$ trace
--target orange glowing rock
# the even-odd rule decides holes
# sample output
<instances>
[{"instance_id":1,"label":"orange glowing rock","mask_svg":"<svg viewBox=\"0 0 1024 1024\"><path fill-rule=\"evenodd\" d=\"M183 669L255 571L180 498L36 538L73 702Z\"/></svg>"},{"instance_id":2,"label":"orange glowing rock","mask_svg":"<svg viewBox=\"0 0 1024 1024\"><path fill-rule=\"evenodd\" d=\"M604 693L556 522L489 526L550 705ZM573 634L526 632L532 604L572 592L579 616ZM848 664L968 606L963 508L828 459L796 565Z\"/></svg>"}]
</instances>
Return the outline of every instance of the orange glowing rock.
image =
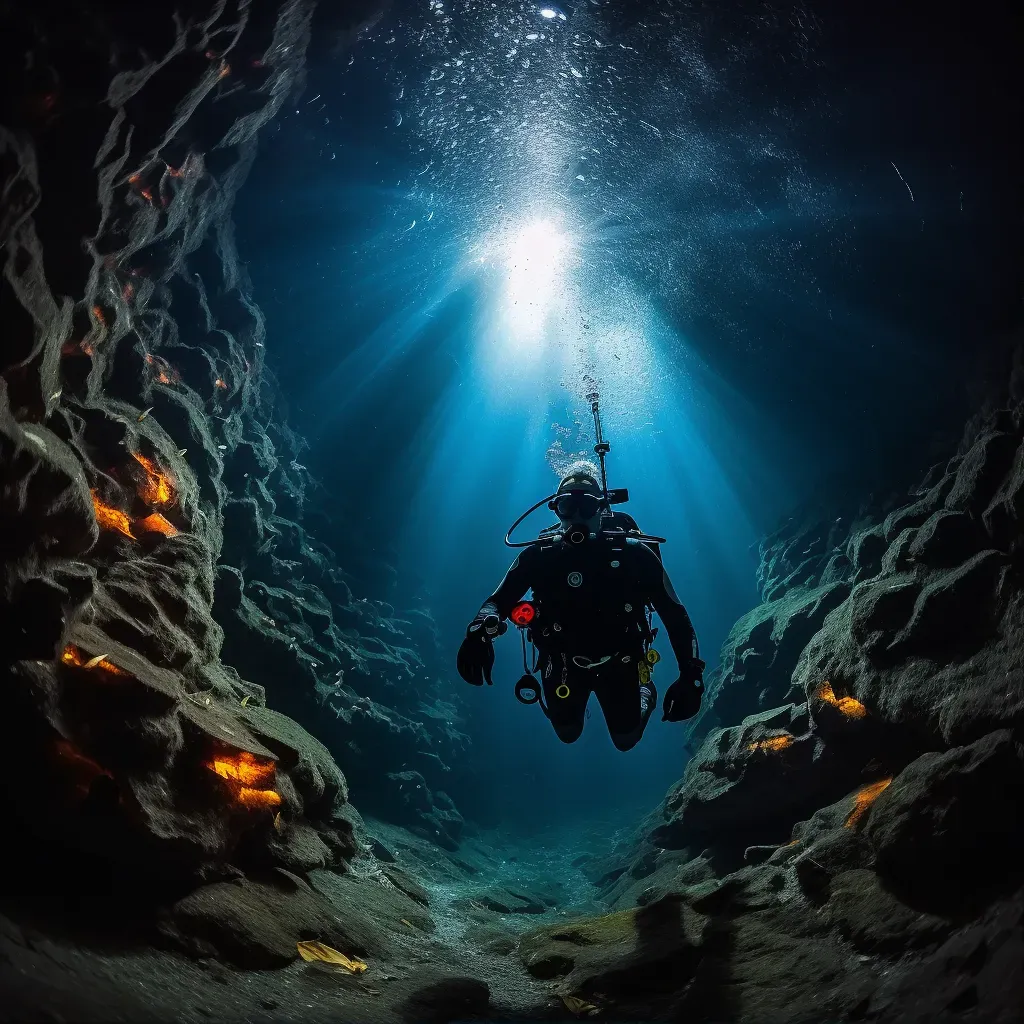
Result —
<instances>
[{"instance_id":1,"label":"orange glowing rock","mask_svg":"<svg viewBox=\"0 0 1024 1024\"><path fill-rule=\"evenodd\" d=\"M160 533L167 537L171 537L175 536L180 532L164 516L159 513L152 513L152 514L136 522L135 526L145 532L153 532Z\"/></svg>"},{"instance_id":2,"label":"orange glowing rock","mask_svg":"<svg viewBox=\"0 0 1024 1024\"><path fill-rule=\"evenodd\" d=\"M100 326L105 328L107 324L105 316L100 306L95 304L92 308L93 316Z\"/></svg>"},{"instance_id":3,"label":"orange glowing rock","mask_svg":"<svg viewBox=\"0 0 1024 1024\"><path fill-rule=\"evenodd\" d=\"M219 70L218 79L222 79L227 76L231 74L231 67L229 63L223 62Z\"/></svg>"},{"instance_id":4,"label":"orange glowing rock","mask_svg":"<svg viewBox=\"0 0 1024 1024\"><path fill-rule=\"evenodd\" d=\"M837 698L829 681L824 681L815 694L818 699L837 708L842 713L848 717L858 719L866 717L867 713L865 706L854 698L848 696Z\"/></svg>"},{"instance_id":5,"label":"orange glowing rock","mask_svg":"<svg viewBox=\"0 0 1024 1024\"><path fill-rule=\"evenodd\" d=\"M138 453L132 453L137 462L146 470L146 481L139 487L139 495L148 505L166 505L172 503L176 494L170 477L152 460Z\"/></svg>"},{"instance_id":6,"label":"orange glowing rock","mask_svg":"<svg viewBox=\"0 0 1024 1024\"><path fill-rule=\"evenodd\" d=\"M269 788L256 788L265 785L272 785L276 771L275 761L261 761L249 752L241 751L234 755L225 753L217 754L206 766L229 782L238 784L235 790L235 795L237 802L248 809L273 808L282 805L282 798L278 792Z\"/></svg>"},{"instance_id":7,"label":"orange glowing rock","mask_svg":"<svg viewBox=\"0 0 1024 1024\"><path fill-rule=\"evenodd\" d=\"M238 802L250 809L279 807L283 801L280 794L273 790L261 790L243 786L239 788L237 795Z\"/></svg>"},{"instance_id":8,"label":"orange glowing rock","mask_svg":"<svg viewBox=\"0 0 1024 1024\"><path fill-rule=\"evenodd\" d=\"M893 778L889 777L870 784L858 791L854 798L854 806L844 824L848 828L853 828L884 790L890 785Z\"/></svg>"},{"instance_id":9,"label":"orange glowing rock","mask_svg":"<svg viewBox=\"0 0 1024 1024\"><path fill-rule=\"evenodd\" d=\"M250 752L242 751L235 755L222 753L215 756L207 766L217 774L226 779L248 786L266 782L272 782L277 768L273 761L260 761Z\"/></svg>"},{"instance_id":10,"label":"orange glowing rock","mask_svg":"<svg viewBox=\"0 0 1024 1024\"><path fill-rule=\"evenodd\" d=\"M220 389L226 389L228 384L222 379L219 378L215 380L215 386Z\"/></svg>"},{"instance_id":11,"label":"orange glowing rock","mask_svg":"<svg viewBox=\"0 0 1024 1024\"><path fill-rule=\"evenodd\" d=\"M757 741L748 745L748 750L753 751L761 751L765 752L782 750L793 744L794 740L793 736L788 734L782 734L771 736L763 740Z\"/></svg>"},{"instance_id":12,"label":"orange glowing rock","mask_svg":"<svg viewBox=\"0 0 1024 1024\"><path fill-rule=\"evenodd\" d=\"M132 539L136 539L131 531L131 521L125 513L103 502L99 497L96 491L91 491L96 521L102 529L115 530Z\"/></svg>"}]
</instances>

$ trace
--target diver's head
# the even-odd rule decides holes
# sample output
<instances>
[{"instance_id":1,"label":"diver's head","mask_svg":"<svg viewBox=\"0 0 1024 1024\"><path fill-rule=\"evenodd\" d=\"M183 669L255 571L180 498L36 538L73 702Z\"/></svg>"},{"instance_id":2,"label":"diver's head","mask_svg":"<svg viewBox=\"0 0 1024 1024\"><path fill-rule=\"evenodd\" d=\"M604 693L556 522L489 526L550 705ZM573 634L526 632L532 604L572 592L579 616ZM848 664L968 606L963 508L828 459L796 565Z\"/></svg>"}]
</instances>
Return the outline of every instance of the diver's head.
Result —
<instances>
[{"instance_id":1,"label":"diver's head","mask_svg":"<svg viewBox=\"0 0 1024 1024\"><path fill-rule=\"evenodd\" d=\"M559 518L565 539L570 543L580 543L589 536L600 531L602 506L604 501L603 491L598 481L596 468L590 463L582 462L572 465L562 479L550 506Z\"/></svg>"}]
</instances>

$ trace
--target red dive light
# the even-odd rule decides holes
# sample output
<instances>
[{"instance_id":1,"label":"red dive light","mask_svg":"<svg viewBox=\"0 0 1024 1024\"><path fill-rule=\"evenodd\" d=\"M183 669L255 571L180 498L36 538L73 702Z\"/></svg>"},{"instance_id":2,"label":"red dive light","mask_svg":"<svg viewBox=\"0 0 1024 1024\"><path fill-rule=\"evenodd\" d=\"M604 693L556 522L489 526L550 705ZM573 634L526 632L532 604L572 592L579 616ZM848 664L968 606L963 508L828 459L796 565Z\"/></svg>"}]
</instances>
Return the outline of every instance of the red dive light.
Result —
<instances>
[{"instance_id":1,"label":"red dive light","mask_svg":"<svg viewBox=\"0 0 1024 1024\"><path fill-rule=\"evenodd\" d=\"M517 626L522 627L526 627L530 625L536 616L536 607L530 602L524 601L514 607L509 615L509 619Z\"/></svg>"}]
</instances>

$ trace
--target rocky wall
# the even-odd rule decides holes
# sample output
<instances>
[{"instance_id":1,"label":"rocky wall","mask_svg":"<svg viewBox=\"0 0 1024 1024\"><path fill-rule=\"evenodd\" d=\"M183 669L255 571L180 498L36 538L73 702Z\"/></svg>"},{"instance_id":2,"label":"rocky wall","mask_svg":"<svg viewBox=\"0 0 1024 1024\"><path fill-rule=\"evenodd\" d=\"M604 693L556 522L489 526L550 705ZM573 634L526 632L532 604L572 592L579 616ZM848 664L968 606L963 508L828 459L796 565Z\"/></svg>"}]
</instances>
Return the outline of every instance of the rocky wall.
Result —
<instances>
[{"instance_id":1,"label":"rocky wall","mask_svg":"<svg viewBox=\"0 0 1024 1024\"><path fill-rule=\"evenodd\" d=\"M25 870L21 898L39 886L59 903L71 890L95 884L90 873L134 880L119 892L119 907L187 899L198 883L251 871L326 869L343 872L365 849L340 762L373 801L447 846L457 845L462 819L442 790L444 777L465 746L453 704L419 715L439 684L436 634L425 606L401 610L356 596L358 588L305 525L314 485L301 463L302 441L288 430L265 363L268 340L234 244L230 211L256 152L260 132L299 87L315 7L309 0L257 3L194 0L162 15L129 6L2 5L0 23L8 50L0 124L0 316L0 563L0 658L5 679L4 749L15 770L5 774L10 839L6 845ZM394 800L392 774L408 769L429 780L429 803ZM204 915L181 912L166 932L184 944ZM313 724L332 751L293 720Z\"/></svg>"},{"instance_id":2,"label":"rocky wall","mask_svg":"<svg viewBox=\"0 0 1024 1024\"><path fill-rule=\"evenodd\" d=\"M537 976L555 978L562 990L633 1017L773 1021L864 1020L881 1021L1016 1021L1024 992L1024 579L1024 408L1011 387L1004 404L972 419L958 453L933 469L903 500L850 517L794 518L763 544L760 578L764 602L738 621L729 636L695 735L703 740L683 777L631 838L584 866L616 913L559 929L540 929L519 947L524 964ZM661 978L655 993L641 982Z\"/></svg>"}]
</instances>

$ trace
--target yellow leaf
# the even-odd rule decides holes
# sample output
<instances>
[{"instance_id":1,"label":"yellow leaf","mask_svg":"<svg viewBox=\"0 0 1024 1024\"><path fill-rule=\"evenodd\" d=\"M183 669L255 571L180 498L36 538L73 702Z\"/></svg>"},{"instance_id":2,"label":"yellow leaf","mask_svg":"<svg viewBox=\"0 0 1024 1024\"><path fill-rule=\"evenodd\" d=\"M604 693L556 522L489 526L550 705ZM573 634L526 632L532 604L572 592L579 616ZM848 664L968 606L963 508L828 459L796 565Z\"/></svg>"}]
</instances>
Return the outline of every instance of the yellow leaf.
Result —
<instances>
[{"instance_id":1,"label":"yellow leaf","mask_svg":"<svg viewBox=\"0 0 1024 1024\"><path fill-rule=\"evenodd\" d=\"M246 695L241 701L241 706L246 707L251 699L251 695Z\"/></svg>"},{"instance_id":2,"label":"yellow leaf","mask_svg":"<svg viewBox=\"0 0 1024 1024\"><path fill-rule=\"evenodd\" d=\"M406 919L402 918L404 919L400 919L400 922L410 928L414 927L411 922Z\"/></svg>"},{"instance_id":3,"label":"yellow leaf","mask_svg":"<svg viewBox=\"0 0 1024 1024\"><path fill-rule=\"evenodd\" d=\"M560 997L567 1008L573 1013L577 1015L581 1015L585 1013L592 1014L598 1011L598 1007L590 1003L579 997L570 995L562 995Z\"/></svg>"},{"instance_id":4,"label":"yellow leaf","mask_svg":"<svg viewBox=\"0 0 1024 1024\"><path fill-rule=\"evenodd\" d=\"M319 961L342 967L353 973L361 973L367 970L367 964L357 959L351 959L340 952L322 943L311 941L297 942L298 953L305 961L312 962Z\"/></svg>"},{"instance_id":5,"label":"yellow leaf","mask_svg":"<svg viewBox=\"0 0 1024 1024\"><path fill-rule=\"evenodd\" d=\"M83 667L86 669L91 669L97 667L109 655L105 654L101 654L93 657L84 663Z\"/></svg>"}]
</instances>

